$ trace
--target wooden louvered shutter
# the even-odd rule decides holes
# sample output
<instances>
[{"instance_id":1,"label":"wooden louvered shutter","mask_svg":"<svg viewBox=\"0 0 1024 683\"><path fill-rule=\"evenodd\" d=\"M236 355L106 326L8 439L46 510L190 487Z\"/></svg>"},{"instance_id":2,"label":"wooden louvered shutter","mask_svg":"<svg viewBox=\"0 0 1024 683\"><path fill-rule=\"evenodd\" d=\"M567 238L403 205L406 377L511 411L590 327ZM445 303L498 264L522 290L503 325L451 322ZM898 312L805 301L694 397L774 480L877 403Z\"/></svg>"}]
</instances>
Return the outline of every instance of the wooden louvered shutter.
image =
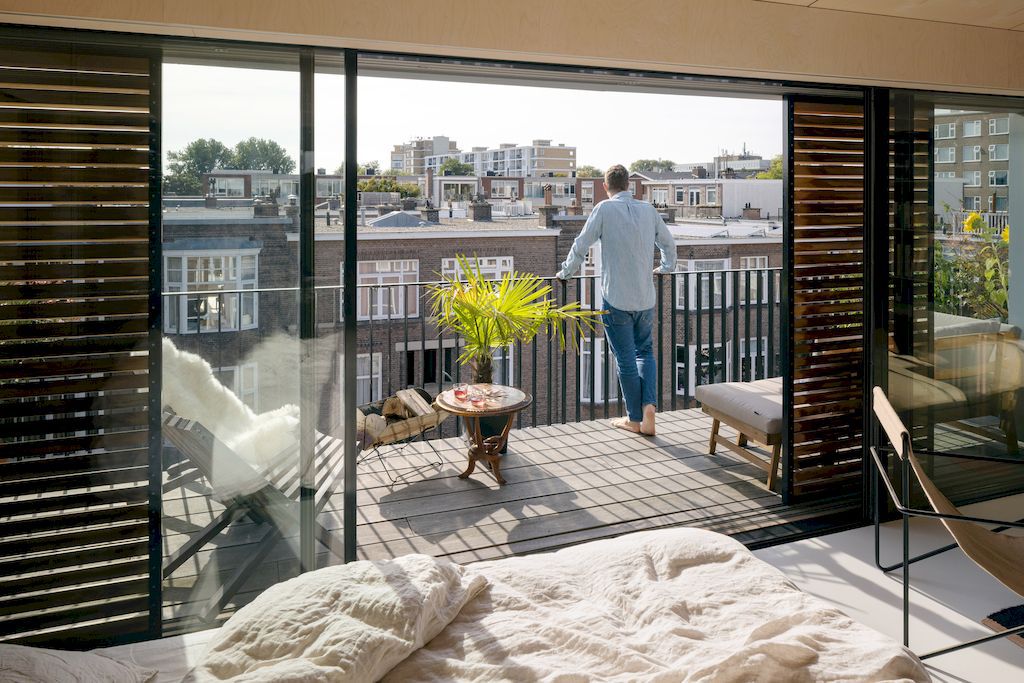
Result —
<instances>
[{"instance_id":1,"label":"wooden louvered shutter","mask_svg":"<svg viewBox=\"0 0 1024 683\"><path fill-rule=\"evenodd\" d=\"M786 248L792 265L789 279L791 307L790 320L792 338L790 407L791 429L787 463L792 496L832 494L858 486L862 463L865 307L864 194L864 114L862 105L790 99L789 124L792 160L790 174L792 228L786 236Z\"/></svg>"},{"instance_id":2,"label":"wooden louvered shutter","mask_svg":"<svg viewBox=\"0 0 1024 683\"><path fill-rule=\"evenodd\" d=\"M890 332L896 353L926 359L932 357L934 324L932 309L934 302L934 216L933 207L934 141L934 105L929 98L922 102L909 93L894 93L890 109L889 153L890 171L890 294ZM932 449L935 423L930 412L909 410L903 415L917 448Z\"/></svg>"},{"instance_id":3,"label":"wooden louvered shutter","mask_svg":"<svg viewBox=\"0 0 1024 683\"><path fill-rule=\"evenodd\" d=\"M0 49L0 641L83 646L157 632L159 615L159 582L151 595L152 525L159 524L158 515L150 515L149 487L150 239L151 61L148 57L65 50L20 50L8 44Z\"/></svg>"}]
</instances>

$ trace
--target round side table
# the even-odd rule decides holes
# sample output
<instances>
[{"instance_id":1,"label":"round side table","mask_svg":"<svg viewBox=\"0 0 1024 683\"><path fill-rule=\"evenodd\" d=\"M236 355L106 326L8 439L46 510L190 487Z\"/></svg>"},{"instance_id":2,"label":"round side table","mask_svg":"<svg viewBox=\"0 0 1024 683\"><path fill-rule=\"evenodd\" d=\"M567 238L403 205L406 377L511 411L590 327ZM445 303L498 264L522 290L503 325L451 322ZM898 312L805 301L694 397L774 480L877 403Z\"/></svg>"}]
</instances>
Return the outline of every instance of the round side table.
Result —
<instances>
[{"instance_id":1,"label":"round side table","mask_svg":"<svg viewBox=\"0 0 1024 683\"><path fill-rule=\"evenodd\" d=\"M492 384L470 384L468 388L468 395L466 399L460 400L455 398L453 389L442 392L435 399L436 406L444 411L464 418L472 442L468 451L468 467L458 476L461 480L473 474L478 460L483 460L489 465L499 485L506 484L500 472L500 452L505 446L514 417L518 412L531 405L533 399L531 395L514 387ZM480 418L506 416L506 422L500 434L484 437L480 427ZM469 398L475 394L483 396L483 401L474 407Z\"/></svg>"}]
</instances>

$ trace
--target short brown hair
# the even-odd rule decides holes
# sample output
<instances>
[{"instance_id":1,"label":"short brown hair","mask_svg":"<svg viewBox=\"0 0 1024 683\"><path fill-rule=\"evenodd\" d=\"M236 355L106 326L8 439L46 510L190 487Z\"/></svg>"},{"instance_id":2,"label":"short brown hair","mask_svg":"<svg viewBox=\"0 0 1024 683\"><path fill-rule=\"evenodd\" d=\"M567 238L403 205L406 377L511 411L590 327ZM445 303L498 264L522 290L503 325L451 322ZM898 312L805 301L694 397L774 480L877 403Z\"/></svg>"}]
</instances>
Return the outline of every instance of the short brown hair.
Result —
<instances>
[{"instance_id":1,"label":"short brown hair","mask_svg":"<svg viewBox=\"0 0 1024 683\"><path fill-rule=\"evenodd\" d=\"M604 179L609 191L623 191L628 189L628 180L629 174L626 168L619 163L608 168L604 175Z\"/></svg>"}]
</instances>

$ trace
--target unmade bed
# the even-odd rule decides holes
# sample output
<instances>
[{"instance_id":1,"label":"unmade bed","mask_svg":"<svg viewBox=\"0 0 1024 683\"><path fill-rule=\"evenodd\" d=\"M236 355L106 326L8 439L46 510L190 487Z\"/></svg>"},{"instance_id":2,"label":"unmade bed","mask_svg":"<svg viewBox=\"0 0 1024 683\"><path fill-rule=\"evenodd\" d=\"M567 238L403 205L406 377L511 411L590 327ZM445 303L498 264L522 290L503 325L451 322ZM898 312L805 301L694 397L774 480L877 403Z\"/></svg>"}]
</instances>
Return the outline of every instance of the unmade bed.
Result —
<instances>
[{"instance_id":1,"label":"unmade bed","mask_svg":"<svg viewBox=\"0 0 1024 683\"><path fill-rule=\"evenodd\" d=\"M726 536L703 530L676 527L592 542L554 552L459 566L419 555L326 568L273 586L216 630L158 642L104 649L105 654L162 670L158 681L184 680L200 682L238 679L248 681L314 680L391 681L930 681L927 671L914 655L893 640L845 616L840 610L797 589L784 575Z\"/></svg>"}]
</instances>

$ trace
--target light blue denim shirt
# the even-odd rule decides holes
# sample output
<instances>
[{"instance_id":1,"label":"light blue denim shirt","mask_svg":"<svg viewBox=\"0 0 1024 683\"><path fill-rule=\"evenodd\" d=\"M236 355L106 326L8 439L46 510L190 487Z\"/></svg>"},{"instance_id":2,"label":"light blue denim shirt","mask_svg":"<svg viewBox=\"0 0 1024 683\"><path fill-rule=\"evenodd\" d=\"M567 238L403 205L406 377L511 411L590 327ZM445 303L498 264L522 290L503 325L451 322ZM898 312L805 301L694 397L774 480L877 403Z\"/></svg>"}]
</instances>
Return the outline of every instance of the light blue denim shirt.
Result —
<instances>
[{"instance_id":1,"label":"light blue denim shirt","mask_svg":"<svg viewBox=\"0 0 1024 683\"><path fill-rule=\"evenodd\" d=\"M582 231L575 241L557 277L567 279L578 271L590 247L600 239L601 245L601 284L604 299L615 308L628 311L640 311L655 307L656 297L652 273L653 253L656 245L662 257L658 272L669 273L674 272L676 261L676 249L673 237L656 210L650 203L634 199L629 191L622 191L595 206Z\"/></svg>"}]
</instances>

